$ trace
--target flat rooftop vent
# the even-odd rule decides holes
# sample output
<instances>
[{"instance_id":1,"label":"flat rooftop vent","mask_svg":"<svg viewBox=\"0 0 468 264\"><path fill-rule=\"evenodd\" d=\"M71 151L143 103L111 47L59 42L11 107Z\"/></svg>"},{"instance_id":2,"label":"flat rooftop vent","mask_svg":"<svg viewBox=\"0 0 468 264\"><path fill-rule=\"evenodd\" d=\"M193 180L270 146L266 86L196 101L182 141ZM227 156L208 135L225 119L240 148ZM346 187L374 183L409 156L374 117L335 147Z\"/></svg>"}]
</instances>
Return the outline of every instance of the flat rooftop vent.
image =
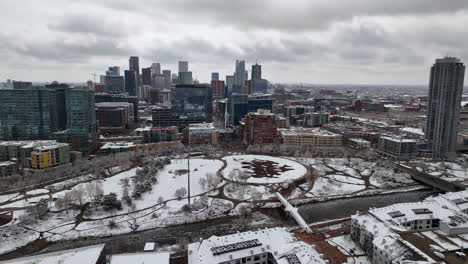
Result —
<instances>
[{"instance_id":1,"label":"flat rooftop vent","mask_svg":"<svg viewBox=\"0 0 468 264\"><path fill-rule=\"evenodd\" d=\"M388 212L388 216L389 215L393 218L395 218L405 216L405 214L399 211L391 211L393 212Z\"/></svg>"},{"instance_id":2,"label":"flat rooftop vent","mask_svg":"<svg viewBox=\"0 0 468 264\"><path fill-rule=\"evenodd\" d=\"M231 244L220 246L215 247L211 248L213 255L219 255L244 249L260 246L263 244L257 239L252 239L254 240L250 240Z\"/></svg>"},{"instance_id":3,"label":"flat rooftop vent","mask_svg":"<svg viewBox=\"0 0 468 264\"><path fill-rule=\"evenodd\" d=\"M429 214L433 213L433 212L426 208L419 208L415 209L412 209L412 211L416 214Z\"/></svg>"},{"instance_id":4,"label":"flat rooftop vent","mask_svg":"<svg viewBox=\"0 0 468 264\"><path fill-rule=\"evenodd\" d=\"M301 262L295 253L288 253L290 254L286 254L285 257L289 264L301 264Z\"/></svg>"}]
</instances>

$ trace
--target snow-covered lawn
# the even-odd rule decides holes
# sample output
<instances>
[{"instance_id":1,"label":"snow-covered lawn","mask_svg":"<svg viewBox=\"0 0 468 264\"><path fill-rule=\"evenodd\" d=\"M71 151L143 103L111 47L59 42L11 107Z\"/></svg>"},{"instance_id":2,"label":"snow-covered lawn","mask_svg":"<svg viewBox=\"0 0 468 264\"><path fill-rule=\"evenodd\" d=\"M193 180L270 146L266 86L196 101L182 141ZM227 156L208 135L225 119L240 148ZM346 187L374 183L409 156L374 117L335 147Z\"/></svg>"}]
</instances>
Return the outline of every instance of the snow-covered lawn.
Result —
<instances>
[{"instance_id":1,"label":"snow-covered lawn","mask_svg":"<svg viewBox=\"0 0 468 264\"><path fill-rule=\"evenodd\" d=\"M361 190L365 189L365 185L351 184L339 182L331 178L319 177L321 178L316 179L313 188L311 192L313 196L321 197L326 196L340 195L353 193Z\"/></svg>"},{"instance_id":2,"label":"snow-covered lawn","mask_svg":"<svg viewBox=\"0 0 468 264\"><path fill-rule=\"evenodd\" d=\"M250 176L245 182L250 183L267 184L288 182L302 177L306 174L307 170L304 166L298 162L284 158L273 157L261 155L236 155L232 156L228 156L221 158L227 162L227 166L223 171L224 176L227 177L231 172L240 171L249 176Z\"/></svg>"}]
</instances>

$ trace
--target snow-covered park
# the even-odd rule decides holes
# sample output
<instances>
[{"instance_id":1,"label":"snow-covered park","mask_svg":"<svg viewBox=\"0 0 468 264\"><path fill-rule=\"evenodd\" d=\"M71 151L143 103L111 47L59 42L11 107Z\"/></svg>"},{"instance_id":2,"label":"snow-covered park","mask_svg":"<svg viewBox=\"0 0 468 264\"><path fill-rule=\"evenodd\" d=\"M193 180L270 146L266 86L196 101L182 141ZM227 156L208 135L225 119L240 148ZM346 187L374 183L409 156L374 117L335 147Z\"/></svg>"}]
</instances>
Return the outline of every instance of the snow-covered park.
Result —
<instances>
[{"instance_id":1,"label":"snow-covered park","mask_svg":"<svg viewBox=\"0 0 468 264\"><path fill-rule=\"evenodd\" d=\"M13 221L1 226L0 254L14 250L39 238L54 241L92 236L104 236L127 233L140 230L206 220L223 216L240 214L260 206L280 206L273 193L281 192L290 199L310 199L353 194L358 195L369 190L387 190L415 184L406 174L394 174L390 168L374 163L356 159L309 159L305 160L282 157L274 157L263 155L233 155L220 158L192 157L189 161L185 158L152 157L128 168L114 168L108 176L85 175L25 192L0 195L0 213L13 211ZM190 206L188 206L188 197L190 193Z\"/></svg>"}]
</instances>

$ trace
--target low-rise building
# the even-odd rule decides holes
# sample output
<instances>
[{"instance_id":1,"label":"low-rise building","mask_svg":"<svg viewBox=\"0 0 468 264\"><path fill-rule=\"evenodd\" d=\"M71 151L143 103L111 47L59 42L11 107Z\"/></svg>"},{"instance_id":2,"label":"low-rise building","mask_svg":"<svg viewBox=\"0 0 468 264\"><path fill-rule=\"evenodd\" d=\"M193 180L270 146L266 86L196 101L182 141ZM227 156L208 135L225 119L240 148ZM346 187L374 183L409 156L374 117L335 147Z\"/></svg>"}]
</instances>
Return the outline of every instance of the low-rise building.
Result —
<instances>
[{"instance_id":1,"label":"low-rise building","mask_svg":"<svg viewBox=\"0 0 468 264\"><path fill-rule=\"evenodd\" d=\"M106 262L105 257L103 251L105 244L96 245L67 250L44 254L41 254L4 261L0 261L1 264L32 264L30 263L39 264L50 264L54 263L69 264L74 264L78 263L87 264L101 264Z\"/></svg>"},{"instance_id":2,"label":"low-rise building","mask_svg":"<svg viewBox=\"0 0 468 264\"><path fill-rule=\"evenodd\" d=\"M184 130L184 143L188 145L218 145L218 137L219 137L217 129L214 127L213 123L202 123L198 124L189 124Z\"/></svg>"},{"instance_id":3,"label":"low-rise building","mask_svg":"<svg viewBox=\"0 0 468 264\"><path fill-rule=\"evenodd\" d=\"M429 197L422 201L418 202L396 204L381 208L372 208L368 212L355 214L351 218L351 238L358 243L373 263L383 264L388 263L435 263L445 259L447 255L458 256L452 251L464 248L463 239L458 240L453 237L465 237L468 233L468 190L440 195L435 197ZM441 245L435 247L430 245Z\"/></svg>"},{"instance_id":4,"label":"low-rise building","mask_svg":"<svg viewBox=\"0 0 468 264\"><path fill-rule=\"evenodd\" d=\"M283 144L287 146L304 147L334 147L342 145L342 136L323 129L317 128L295 128L291 129L279 129Z\"/></svg>"},{"instance_id":5,"label":"low-rise building","mask_svg":"<svg viewBox=\"0 0 468 264\"><path fill-rule=\"evenodd\" d=\"M287 118L282 115L278 115L276 116L277 128L289 128L290 126L290 122L288 118Z\"/></svg>"},{"instance_id":6,"label":"low-rise building","mask_svg":"<svg viewBox=\"0 0 468 264\"><path fill-rule=\"evenodd\" d=\"M407 160L416 157L418 151L417 144L418 143L416 140L400 138L401 137L380 137L379 142L378 149L379 153L389 158L397 160L398 159Z\"/></svg>"},{"instance_id":7,"label":"low-rise building","mask_svg":"<svg viewBox=\"0 0 468 264\"><path fill-rule=\"evenodd\" d=\"M350 138L347 143L348 143L348 146L354 149L360 150L362 149L366 149L370 148L371 144L369 141L359 138Z\"/></svg>"},{"instance_id":8,"label":"low-rise building","mask_svg":"<svg viewBox=\"0 0 468 264\"><path fill-rule=\"evenodd\" d=\"M55 144L42 145L35 147L31 153L31 168L36 169L40 169L57 166L70 162L70 149L68 144L64 143L53 143Z\"/></svg>"},{"instance_id":9,"label":"low-rise building","mask_svg":"<svg viewBox=\"0 0 468 264\"><path fill-rule=\"evenodd\" d=\"M188 264L203 264L207 263L214 264L235 264L239 263L248 264L258 264L275 263L279 264L298 263L308 263L325 264L326 262L318 252L310 245L296 239L285 228L274 228L255 231L251 231L233 234L220 237L216 236L194 243L188 245Z\"/></svg>"},{"instance_id":10,"label":"low-rise building","mask_svg":"<svg viewBox=\"0 0 468 264\"><path fill-rule=\"evenodd\" d=\"M128 151L133 150L136 144L132 142L107 142L100 148L100 152L104 154L111 153L115 153Z\"/></svg>"},{"instance_id":11,"label":"low-rise building","mask_svg":"<svg viewBox=\"0 0 468 264\"><path fill-rule=\"evenodd\" d=\"M0 164L0 177L3 177L10 176L16 173L17 169L17 163L12 161L1 161Z\"/></svg>"},{"instance_id":12,"label":"low-rise building","mask_svg":"<svg viewBox=\"0 0 468 264\"><path fill-rule=\"evenodd\" d=\"M304 127L319 127L329 122L329 113L327 112L308 112L310 113L305 113L304 118Z\"/></svg>"},{"instance_id":13,"label":"low-rise building","mask_svg":"<svg viewBox=\"0 0 468 264\"><path fill-rule=\"evenodd\" d=\"M149 127L143 128L139 130L143 136L143 143L160 142L166 142L177 141L179 140L178 133L178 127L176 126L167 126L165 127Z\"/></svg>"},{"instance_id":14,"label":"low-rise building","mask_svg":"<svg viewBox=\"0 0 468 264\"><path fill-rule=\"evenodd\" d=\"M70 154L69 145L65 143L59 143L54 140L40 140L36 141L8 141L0 142L0 160L5 161L16 159L21 167L42 168L64 164L70 162Z\"/></svg>"}]
</instances>

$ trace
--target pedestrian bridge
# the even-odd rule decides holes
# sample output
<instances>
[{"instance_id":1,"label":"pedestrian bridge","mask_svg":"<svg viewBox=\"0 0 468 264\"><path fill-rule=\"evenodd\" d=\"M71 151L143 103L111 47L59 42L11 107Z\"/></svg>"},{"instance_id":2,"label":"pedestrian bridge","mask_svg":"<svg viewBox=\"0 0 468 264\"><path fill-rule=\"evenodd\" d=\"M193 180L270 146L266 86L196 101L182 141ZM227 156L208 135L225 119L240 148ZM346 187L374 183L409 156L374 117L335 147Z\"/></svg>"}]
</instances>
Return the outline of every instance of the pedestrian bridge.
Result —
<instances>
[{"instance_id":1,"label":"pedestrian bridge","mask_svg":"<svg viewBox=\"0 0 468 264\"><path fill-rule=\"evenodd\" d=\"M304 231L308 233L312 233L312 231L309 226L302 217L299 213L297 208L290 204L288 200L282 195L278 192L275 192L275 195L284 207L286 212L293 216L293 217L303 230Z\"/></svg>"}]
</instances>

